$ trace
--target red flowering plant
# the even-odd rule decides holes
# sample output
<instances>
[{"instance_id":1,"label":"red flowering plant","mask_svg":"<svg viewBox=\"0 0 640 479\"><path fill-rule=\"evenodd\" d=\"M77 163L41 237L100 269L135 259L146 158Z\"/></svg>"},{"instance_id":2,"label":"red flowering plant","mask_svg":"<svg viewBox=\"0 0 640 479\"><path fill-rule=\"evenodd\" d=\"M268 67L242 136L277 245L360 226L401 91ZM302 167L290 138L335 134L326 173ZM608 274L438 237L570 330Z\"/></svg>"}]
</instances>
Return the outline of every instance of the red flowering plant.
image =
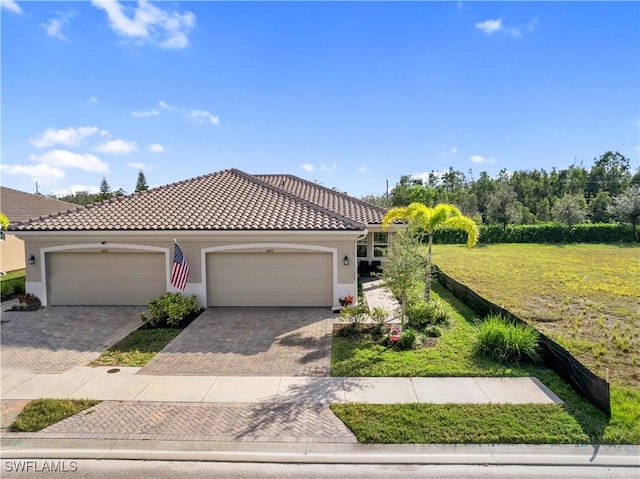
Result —
<instances>
[{"instance_id":1,"label":"red flowering plant","mask_svg":"<svg viewBox=\"0 0 640 479\"><path fill-rule=\"evenodd\" d=\"M352 295L347 295L344 297L339 299L340 304L344 307L351 305L354 301L354 299Z\"/></svg>"}]
</instances>

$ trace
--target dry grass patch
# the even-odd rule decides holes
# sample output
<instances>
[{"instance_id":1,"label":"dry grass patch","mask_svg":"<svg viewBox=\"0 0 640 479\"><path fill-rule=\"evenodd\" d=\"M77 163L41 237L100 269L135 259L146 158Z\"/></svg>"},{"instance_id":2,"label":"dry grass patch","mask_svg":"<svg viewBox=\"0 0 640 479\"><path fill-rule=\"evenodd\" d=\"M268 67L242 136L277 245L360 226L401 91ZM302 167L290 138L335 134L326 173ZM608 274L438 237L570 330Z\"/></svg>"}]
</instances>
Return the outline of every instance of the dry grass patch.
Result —
<instances>
[{"instance_id":1,"label":"dry grass patch","mask_svg":"<svg viewBox=\"0 0 640 479\"><path fill-rule=\"evenodd\" d=\"M640 388L640 265L640 245L562 245L501 244L481 246L471 250L459 245L434 245L434 261L442 270L489 300L504 307L528 322L569 350L590 369L603 377L609 368L611 382Z\"/></svg>"}]
</instances>

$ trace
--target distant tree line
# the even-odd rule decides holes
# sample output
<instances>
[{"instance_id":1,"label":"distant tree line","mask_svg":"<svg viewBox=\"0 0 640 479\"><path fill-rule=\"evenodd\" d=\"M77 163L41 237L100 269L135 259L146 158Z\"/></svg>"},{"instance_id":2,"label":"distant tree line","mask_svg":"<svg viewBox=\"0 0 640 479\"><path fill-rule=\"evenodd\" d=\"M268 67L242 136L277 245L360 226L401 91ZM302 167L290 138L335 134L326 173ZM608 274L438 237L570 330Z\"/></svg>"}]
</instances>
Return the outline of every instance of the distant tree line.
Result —
<instances>
[{"instance_id":1,"label":"distant tree line","mask_svg":"<svg viewBox=\"0 0 640 479\"><path fill-rule=\"evenodd\" d=\"M86 205L110 199L117 196L124 196L128 193L121 188L114 192L105 177L103 177L100 183L98 193L94 194L87 191L78 191L70 194L57 196L52 194L49 197L76 204L82 205ZM139 171L135 188L136 192L147 190L148 186L146 178L143 172Z\"/></svg>"},{"instance_id":2,"label":"distant tree line","mask_svg":"<svg viewBox=\"0 0 640 479\"><path fill-rule=\"evenodd\" d=\"M549 172L539 169L508 172L503 168L495 179L483 171L475 180L471 170L466 174L451 168L443 174L432 172L426 180L408 175L402 176L389 195L367 196L362 199L384 207L406 206L414 202L420 202L431 207L441 203L453 204L459 208L464 215L474 218L477 223L502 226L556 222L570 226L587 222L596 223L627 222L636 227L640 221L640 169L631 172L629 159L617 152L607 151L593 162L590 168L574 164L565 169L553 169Z\"/></svg>"}]
</instances>

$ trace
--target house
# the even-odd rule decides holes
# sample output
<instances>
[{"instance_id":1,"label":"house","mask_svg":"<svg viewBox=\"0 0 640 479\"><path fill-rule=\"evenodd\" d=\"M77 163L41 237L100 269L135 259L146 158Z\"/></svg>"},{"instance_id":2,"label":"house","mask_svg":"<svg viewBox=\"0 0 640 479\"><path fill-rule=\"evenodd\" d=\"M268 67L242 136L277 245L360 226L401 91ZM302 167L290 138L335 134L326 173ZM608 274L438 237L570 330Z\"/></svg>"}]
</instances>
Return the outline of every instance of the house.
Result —
<instances>
[{"instance_id":1,"label":"house","mask_svg":"<svg viewBox=\"0 0 640 479\"><path fill-rule=\"evenodd\" d=\"M77 207L77 205L39 195L32 194L5 187L0 185L0 211L8 217L11 224L23 222L31 219L56 213ZM4 235L0 244L0 271L7 272L25 268L25 250L23 241L10 234Z\"/></svg>"},{"instance_id":2,"label":"house","mask_svg":"<svg viewBox=\"0 0 640 479\"><path fill-rule=\"evenodd\" d=\"M369 261L378 260L384 249L381 222L386 210L291 175L251 175L235 169L229 169L66 212L12 226L13 233L26 242L27 254L35 257L35 263L27 265L27 291L37 295L44 305L95 304L141 304L168 291L177 291L170 282L175 240L188 261L190 270L184 294L196 294L201 306L301 306L338 307L340 298L350 294L357 298L357 260Z\"/></svg>"}]
</instances>

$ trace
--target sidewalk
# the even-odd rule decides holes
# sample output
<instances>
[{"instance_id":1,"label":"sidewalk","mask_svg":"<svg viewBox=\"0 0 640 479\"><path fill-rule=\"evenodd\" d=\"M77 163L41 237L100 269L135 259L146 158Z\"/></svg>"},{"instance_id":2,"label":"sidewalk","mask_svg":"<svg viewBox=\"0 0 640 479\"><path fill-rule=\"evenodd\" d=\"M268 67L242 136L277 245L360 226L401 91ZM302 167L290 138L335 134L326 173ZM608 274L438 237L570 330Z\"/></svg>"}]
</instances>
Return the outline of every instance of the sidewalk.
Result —
<instances>
[{"instance_id":1,"label":"sidewalk","mask_svg":"<svg viewBox=\"0 0 640 479\"><path fill-rule=\"evenodd\" d=\"M184 402L191 403L293 403L302 404L359 403L383 404L406 403L563 403L558 397L536 378L524 377L508 378L486 377L348 377L214 376L164 376L135 374L142 368L124 367L116 368L78 366L60 374L33 373L9 368L2 368L1 396L3 400L21 400L47 397L60 398L87 398L99 400Z\"/></svg>"}]
</instances>

